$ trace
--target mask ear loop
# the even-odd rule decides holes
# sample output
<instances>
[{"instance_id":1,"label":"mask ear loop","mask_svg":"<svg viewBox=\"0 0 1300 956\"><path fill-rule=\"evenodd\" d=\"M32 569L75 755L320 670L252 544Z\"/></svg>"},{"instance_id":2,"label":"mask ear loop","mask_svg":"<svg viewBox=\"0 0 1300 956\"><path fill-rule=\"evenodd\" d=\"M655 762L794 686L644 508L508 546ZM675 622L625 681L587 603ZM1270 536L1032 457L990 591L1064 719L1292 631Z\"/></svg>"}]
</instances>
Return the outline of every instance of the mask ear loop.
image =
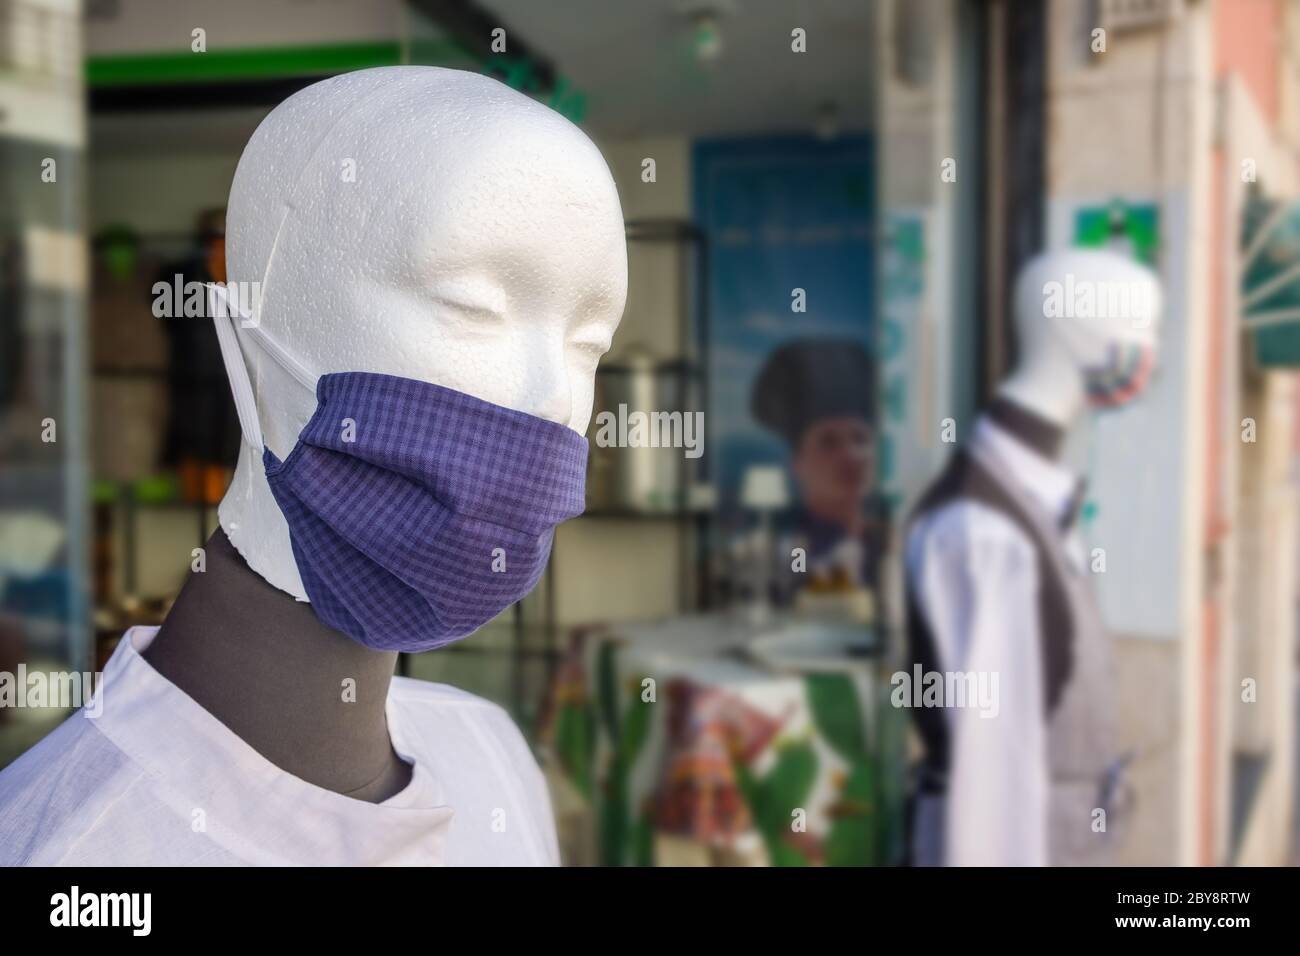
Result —
<instances>
[{"instance_id":1,"label":"mask ear loop","mask_svg":"<svg viewBox=\"0 0 1300 956\"><path fill-rule=\"evenodd\" d=\"M226 370L243 436L246 442L260 455L265 446L258 416L254 392L234 330L235 312L224 287L215 283L209 283L209 302L220 349Z\"/></svg>"},{"instance_id":2,"label":"mask ear loop","mask_svg":"<svg viewBox=\"0 0 1300 956\"><path fill-rule=\"evenodd\" d=\"M251 383L235 329L237 316L241 328L247 331L259 347L306 389L315 395L318 378L263 331L252 314L242 309L239 304L231 300L229 293L223 286L213 283L209 284L211 310L223 359L227 372L236 406L237 413L245 440L260 454L265 446L258 416L254 390Z\"/></svg>"}]
</instances>

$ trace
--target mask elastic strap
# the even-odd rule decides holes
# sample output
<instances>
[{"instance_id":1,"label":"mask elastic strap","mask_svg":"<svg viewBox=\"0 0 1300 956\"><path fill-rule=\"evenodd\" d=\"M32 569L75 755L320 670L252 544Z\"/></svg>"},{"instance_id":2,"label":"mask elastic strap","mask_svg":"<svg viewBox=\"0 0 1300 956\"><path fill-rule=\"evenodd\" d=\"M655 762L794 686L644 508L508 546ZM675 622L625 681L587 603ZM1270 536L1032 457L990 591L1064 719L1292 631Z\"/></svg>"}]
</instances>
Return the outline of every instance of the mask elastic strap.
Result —
<instances>
[{"instance_id":1,"label":"mask elastic strap","mask_svg":"<svg viewBox=\"0 0 1300 956\"><path fill-rule=\"evenodd\" d=\"M298 382L314 394L317 378L256 325L254 317L233 303L224 287L211 282L209 303L221 352L235 403L238 418L245 441L260 454L265 446L257 410L255 393L244 360L235 327L238 318L240 326L257 342L258 348L266 353Z\"/></svg>"}]
</instances>

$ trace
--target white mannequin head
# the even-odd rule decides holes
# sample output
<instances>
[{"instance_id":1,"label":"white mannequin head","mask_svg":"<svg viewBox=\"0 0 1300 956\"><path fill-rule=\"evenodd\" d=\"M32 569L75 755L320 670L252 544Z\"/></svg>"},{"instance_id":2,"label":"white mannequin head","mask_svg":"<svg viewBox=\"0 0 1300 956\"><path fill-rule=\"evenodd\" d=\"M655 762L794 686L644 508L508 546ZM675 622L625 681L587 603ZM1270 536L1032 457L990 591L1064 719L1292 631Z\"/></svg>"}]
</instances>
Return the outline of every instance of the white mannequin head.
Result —
<instances>
[{"instance_id":1,"label":"white mannequin head","mask_svg":"<svg viewBox=\"0 0 1300 956\"><path fill-rule=\"evenodd\" d=\"M1155 356L1161 307L1160 283L1153 271L1125 255L1107 250L1069 249L1043 253L1026 264L1018 275L1014 295L1014 312L1020 348L1019 362L997 392L1062 427L1068 427L1086 402L1096 405L1117 405L1132 399L1144 386Z\"/></svg>"},{"instance_id":2,"label":"white mannequin head","mask_svg":"<svg viewBox=\"0 0 1300 956\"><path fill-rule=\"evenodd\" d=\"M284 101L262 122L244 150L231 189L227 220L228 281L260 283L256 320L260 328L314 374L347 371L376 372L431 382L586 432L592 409L595 367L621 319L628 280L621 206L608 167L587 136L561 115L487 76L432 67L391 67L344 74L313 85ZM289 544L287 526L268 488L260 456L245 443L231 487L218 509L221 526L252 568L280 589L307 600ZM316 397L240 334L267 447L283 459L314 410Z\"/></svg>"}]
</instances>

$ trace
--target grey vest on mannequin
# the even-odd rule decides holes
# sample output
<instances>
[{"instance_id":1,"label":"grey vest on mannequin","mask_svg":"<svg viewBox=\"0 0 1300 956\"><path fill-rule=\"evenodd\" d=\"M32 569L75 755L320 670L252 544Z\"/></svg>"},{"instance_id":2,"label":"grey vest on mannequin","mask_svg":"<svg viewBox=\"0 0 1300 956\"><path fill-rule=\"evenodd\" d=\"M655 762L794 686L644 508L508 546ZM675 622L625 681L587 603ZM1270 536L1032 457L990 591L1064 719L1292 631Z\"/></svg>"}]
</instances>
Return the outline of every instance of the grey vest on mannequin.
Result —
<instances>
[{"instance_id":1,"label":"grey vest on mannequin","mask_svg":"<svg viewBox=\"0 0 1300 956\"><path fill-rule=\"evenodd\" d=\"M373 650L322 624L308 603L296 601L250 569L219 528L206 545L206 571L191 574L144 657L152 666L271 763L305 781L357 799L380 803L402 790L410 781L411 767L394 752L387 726L386 705L397 654ZM355 700L344 699L347 680L355 681Z\"/></svg>"},{"instance_id":2,"label":"grey vest on mannequin","mask_svg":"<svg viewBox=\"0 0 1300 956\"><path fill-rule=\"evenodd\" d=\"M1105 805L1116 767L1116 724L1113 697L1116 676L1111 639L1103 624L1086 569L1078 568L1066 552L1066 537L1054 521L1008 475L1010 470L977 443L961 451L918 506L917 516L962 499L976 500L1009 518L1032 542L1038 555L1040 655L1043 667L1048 748L1048 770L1051 783L1048 829L1050 864L1070 866L1112 864L1116 838L1115 808ZM942 839L946 802L961 795L946 793L945 782L950 752L943 712L921 708L913 711L926 751L913 813L915 864L935 864L943 862ZM908 581L909 657L927 670L944 670L928 627ZM1106 833L1093 832L1094 810L1107 809Z\"/></svg>"}]
</instances>

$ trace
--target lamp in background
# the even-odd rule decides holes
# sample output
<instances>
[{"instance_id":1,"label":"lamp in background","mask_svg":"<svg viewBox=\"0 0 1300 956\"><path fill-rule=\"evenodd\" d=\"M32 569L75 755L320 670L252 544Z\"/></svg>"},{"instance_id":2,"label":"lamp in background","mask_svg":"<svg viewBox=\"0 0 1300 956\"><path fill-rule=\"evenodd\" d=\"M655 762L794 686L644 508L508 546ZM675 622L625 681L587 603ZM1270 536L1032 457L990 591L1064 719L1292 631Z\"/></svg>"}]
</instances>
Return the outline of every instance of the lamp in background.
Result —
<instances>
[{"instance_id":1,"label":"lamp in background","mask_svg":"<svg viewBox=\"0 0 1300 956\"><path fill-rule=\"evenodd\" d=\"M721 23L724 16L734 15L736 11L734 0L676 0L674 7L675 15L687 21L687 32L691 52L697 63L707 66L718 60L723 50Z\"/></svg>"},{"instance_id":2,"label":"lamp in background","mask_svg":"<svg viewBox=\"0 0 1300 956\"><path fill-rule=\"evenodd\" d=\"M743 474L740 498L741 506L758 514L759 524L753 543L754 593L750 609L751 621L756 624L766 623L770 615L770 590L773 562L772 513L789 506L790 499L785 470L782 466L766 465L755 465L747 468Z\"/></svg>"},{"instance_id":3,"label":"lamp in background","mask_svg":"<svg viewBox=\"0 0 1300 956\"><path fill-rule=\"evenodd\" d=\"M759 511L768 511L780 509L789 506L789 496L784 467L772 465L757 465L748 467L745 471L742 479L741 502L744 507Z\"/></svg>"},{"instance_id":4,"label":"lamp in background","mask_svg":"<svg viewBox=\"0 0 1300 956\"><path fill-rule=\"evenodd\" d=\"M691 28L692 45L697 59L701 64L716 61L722 51L722 40L716 15L706 12L702 12L693 17Z\"/></svg>"}]
</instances>

